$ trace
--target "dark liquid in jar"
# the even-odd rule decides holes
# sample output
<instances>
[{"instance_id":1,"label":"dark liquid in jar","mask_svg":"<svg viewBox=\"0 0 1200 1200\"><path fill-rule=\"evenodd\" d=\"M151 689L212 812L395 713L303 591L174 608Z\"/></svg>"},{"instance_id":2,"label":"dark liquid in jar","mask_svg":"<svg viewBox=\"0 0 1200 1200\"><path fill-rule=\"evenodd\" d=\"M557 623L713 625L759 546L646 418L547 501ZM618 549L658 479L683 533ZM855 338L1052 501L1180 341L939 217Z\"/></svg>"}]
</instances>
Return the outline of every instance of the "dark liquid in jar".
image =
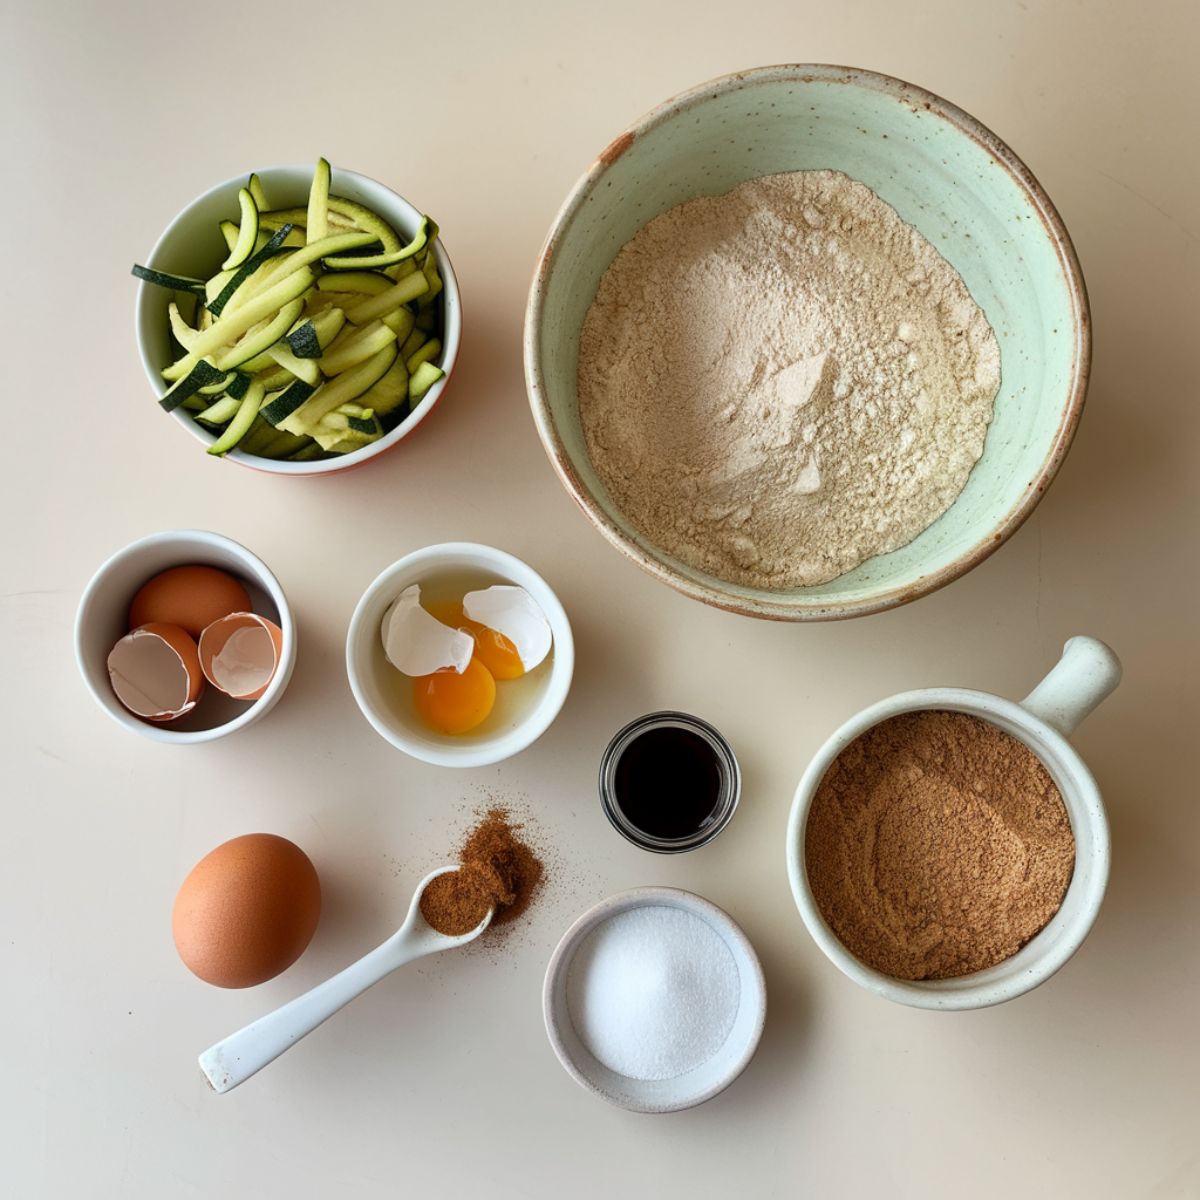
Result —
<instances>
[{"instance_id":1,"label":"dark liquid in jar","mask_svg":"<svg viewBox=\"0 0 1200 1200\"><path fill-rule=\"evenodd\" d=\"M672 840L690 837L705 827L714 817L721 791L722 773L716 753L708 741L694 732L676 727L660 726L641 733L622 751L614 772L614 792L617 805L630 824L654 838Z\"/></svg>"}]
</instances>

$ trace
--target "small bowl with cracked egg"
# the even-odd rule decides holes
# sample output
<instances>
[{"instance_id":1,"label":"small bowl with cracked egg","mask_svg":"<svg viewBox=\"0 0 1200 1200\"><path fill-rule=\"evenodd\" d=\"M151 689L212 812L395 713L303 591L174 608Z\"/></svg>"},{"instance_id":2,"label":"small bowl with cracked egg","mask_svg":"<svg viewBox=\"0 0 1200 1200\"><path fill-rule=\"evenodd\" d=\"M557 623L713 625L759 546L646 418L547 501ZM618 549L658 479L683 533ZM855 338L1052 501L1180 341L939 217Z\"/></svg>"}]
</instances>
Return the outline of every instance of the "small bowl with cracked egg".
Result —
<instances>
[{"instance_id":1,"label":"small bowl with cracked egg","mask_svg":"<svg viewBox=\"0 0 1200 1200\"><path fill-rule=\"evenodd\" d=\"M381 572L365 591L351 618L346 643L346 666L352 692L364 716L382 738L414 758L439 766L474 767L498 763L526 749L546 732L565 703L573 675L574 653L572 630L562 605L548 583L528 564L502 550L475 543L443 543L414 550ZM492 619L470 605L490 595L501 603ZM525 615L512 627L500 612L514 602ZM533 633L527 647L523 633Z\"/></svg>"}]
</instances>

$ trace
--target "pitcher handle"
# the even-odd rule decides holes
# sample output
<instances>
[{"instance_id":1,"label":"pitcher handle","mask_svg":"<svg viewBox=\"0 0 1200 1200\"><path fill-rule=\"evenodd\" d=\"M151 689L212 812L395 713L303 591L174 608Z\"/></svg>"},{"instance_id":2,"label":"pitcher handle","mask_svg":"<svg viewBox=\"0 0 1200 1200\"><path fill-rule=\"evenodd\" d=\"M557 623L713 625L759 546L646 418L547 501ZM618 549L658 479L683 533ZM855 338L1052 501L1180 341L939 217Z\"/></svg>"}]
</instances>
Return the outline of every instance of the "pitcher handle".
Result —
<instances>
[{"instance_id":1,"label":"pitcher handle","mask_svg":"<svg viewBox=\"0 0 1200 1200\"><path fill-rule=\"evenodd\" d=\"M1065 737L1069 737L1087 716L1117 687L1122 675L1121 664L1114 652L1104 643L1088 636L1074 636L1067 641L1059 661L1025 699L1021 701L1021 705Z\"/></svg>"}]
</instances>

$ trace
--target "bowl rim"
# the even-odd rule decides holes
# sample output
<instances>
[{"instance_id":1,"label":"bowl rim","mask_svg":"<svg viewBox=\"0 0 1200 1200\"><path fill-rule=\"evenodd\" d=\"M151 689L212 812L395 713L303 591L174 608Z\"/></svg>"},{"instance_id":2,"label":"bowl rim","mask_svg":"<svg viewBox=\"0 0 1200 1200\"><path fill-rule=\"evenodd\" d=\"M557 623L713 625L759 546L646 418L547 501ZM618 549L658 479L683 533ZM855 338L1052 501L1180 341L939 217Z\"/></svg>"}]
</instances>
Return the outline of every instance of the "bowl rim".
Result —
<instances>
[{"instance_id":1,"label":"bowl rim","mask_svg":"<svg viewBox=\"0 0 1200 1200\"><path fill-rule=\"evenodd\" d=\"M558 717L569 693L574 671L574 641L569 619L557 594L540 573L515 555L483 543L445 542L415 549L384 568L370 583L357 601L346 632L345 665L349 685L357 706L372 728L388 743L412 757L432 765L460 768L492 765L517 755L538 740ZM394 579L420 566L431 570L461 562L464 558L483 559L496 574L530 591L548 619L553 633L553 658L544 696L515 729L489 742L435 748L412 741L404 730L382 718L365 694L357 658L379 635L379 629L366 627L366 610L383 591L394 586Z\"/></svg>"},{"instance_id":2,"label":"bowl rim","mask_svg":"<svg viewBox=\"0 0 1200 1200\"><path fill-rule=\"evenodd\" d=\"M1099 788L1082 755L1068 740L1024 705L992 693L972 689L944 686L916 689L885 697L851 715L826 738L807 764L795 790L789 810L785 851L789 883L797 910L813 941L834 966L859 986L883 998L905 1006L937 1011L960 1011L982 1009L1015 999L1045 983L1077 952L1095 924L1106 892L1111 860L1111 832ZM1067 888L1082 887L1082 908L1071 926L1019 975L999 979L985 978L1010 959L982 971L940 980L908 980L890 976L862 962L843 943L821 913L808 880L805 841L807 822L820 783L831 765L851 742L878 724L902 713L943 710L963 712L1000 727L1010 725L1024 733L1012 734L1029 747L1049 770L1048 755L1029 743L1024 734L1035 732L1059 761L1069 765L1073 789L1086 816L1093 845L1090 875L1086 885L1076 869ZM1048 922L1018 953L1037 943L1049 926Z\"/></svg>"},{"instance_id":3,"label":"bowl rim","mask_svg":"<svg viewBox=\"0 0 1200 1200\"><path fill-rule=\"evenodd\" d=\"M433 384L414 410L397 426L375 442L334 458L299 462L268 459L233 449L222 458L270 475L306 477L332 475L361 466L392 449L417 428L435 408L447 388L458 356L462 333L462 297L457 278L440 233L432 248L443 283L444 325L442 359L443 378ZM217 194L244 185L244 172L212 185L182 207L161 231L144 264L154 268L164 242L190 215L192 210ZM151 295L162 290L139 278L134 307L134 331L139 357L152 390L158 398L165 392L159 370L151 360L141 334L142 309ZM402 195L369 175L334 166L331 175L356 181L367 191L378 189L392 198L414 230L423 214ZM181 408L169 414L206 448L217 439L197 425ZM310 163L278 163L254 169L269 188L272 172L311 170Z\"/></svg>"},{"instance_id":4,"label":"bowl rim","mask_svg":"<svg viewBox=\"0 0 1200 1200\"><path fill-rule=\"evenodd\" d=\"M1077 430L1087 392L1092 350L1090 304L1080 264L1065 224L1035 175L1003 140L964 109L917 85L872 70L831 64L779 64L728 73L686 90L659 104L619 134L598 156L574 185L553 220L536 262L525 314L523 350L527 391L536 429L555 472L575 502L608 542L654 577L687 596L728 612L781 621L837 620L872 614L905 605L954 581L992 555L1029 517L1059 470ZM1068 394L1045 460L1018 501L981 541L944 566L913 581L858 599L807 604L778 601L765 592L752 596L736 595L715 579L710 583L693 578L639 545L610 518L577 473L556 426L546 396L540 346L546 288L552 268L555 246L607 171L638 138L699 103L723 93L777 81L836 83L864 88L939 117L970 137L1006 171L1032 204L1053 247L1065 279L1072 306L1073 356Z\"/></svg>"},{"instance_id":5,"label":"bowl rim","mask_svg":"<svg viewBox=\"0 0 1200 1200\"><path fill-rule=\"evenodd\" d=\"M654 1114L680 1111L699 1106L727 1089L743 1073L757 1051L765 1026L768 1002L765 975L758 955L747 934L728 912L706 898L685 889L666 886L641 886L614 894L589 907L569 926L556 945L547 964L542 991L543 1020L550 1045L564 1070L585 1090L627 1111ZM561 1035L556 1003L560 982L565 985L565 973L582 942L601 921L625 911L652 904L666 904L705 917L725 941L738 947L751 967L750 980L743 980L742 998L751 995L756 1005L753 1031L744 1049L717 1082L700 1092L671 1103L643 1104L610 1091L580 1070Z\"/></svg>"},{"instance_id":6,"label":"bowl rim","mask_svg":"<svg viewBox=\"0 0 1200 1200\"><path fill-rule=\"evenodd\" d=\"M200 529L173 529L155 532L130 542L109 555L94 572L81 595L74 620L73 641L76 665L90 694L107 715L118 724L155 742L179 745L202 744L233 733L261 719L277 704L289 682L294 669L297 651L297 633L293 613L278 579L262 560L242 544L223 534ZM143 721L124 709L114 696L97 687L87 663L88 650L84 643L86 630L98 592L112 569L138 551L159 546L185 549L188 545L218 547L238 559L247 575L269 595L277 610L283 638L275 673L263 695L229 720L206 729L192 730L172 730L169 725Z\"/></svg>"}]
</instances>

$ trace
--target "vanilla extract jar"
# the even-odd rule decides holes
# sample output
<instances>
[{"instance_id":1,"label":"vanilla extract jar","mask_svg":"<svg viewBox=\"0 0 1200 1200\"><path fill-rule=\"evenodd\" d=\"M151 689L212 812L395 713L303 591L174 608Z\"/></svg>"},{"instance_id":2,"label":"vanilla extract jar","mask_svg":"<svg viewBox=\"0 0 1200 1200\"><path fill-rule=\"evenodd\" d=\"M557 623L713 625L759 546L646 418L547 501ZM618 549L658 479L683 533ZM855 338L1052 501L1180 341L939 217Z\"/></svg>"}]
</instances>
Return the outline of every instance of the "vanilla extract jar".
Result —
<instances>
[{"instance_id":1,"label":"vanilla extract jar","mask_svg":"<svg viewBox=\"0 0 1200 1200\"><path fill-rule=\"evenodd\" d=\"M663 711L648 714L627 724L612 738L601 760L599 783L601 803L609 822L630 842L655 853L678 853L695 849L713 840L729 822L740 798L740 769L731 746L718 730L699 718L683 712Z\"/></svg>"}]
</instances>

